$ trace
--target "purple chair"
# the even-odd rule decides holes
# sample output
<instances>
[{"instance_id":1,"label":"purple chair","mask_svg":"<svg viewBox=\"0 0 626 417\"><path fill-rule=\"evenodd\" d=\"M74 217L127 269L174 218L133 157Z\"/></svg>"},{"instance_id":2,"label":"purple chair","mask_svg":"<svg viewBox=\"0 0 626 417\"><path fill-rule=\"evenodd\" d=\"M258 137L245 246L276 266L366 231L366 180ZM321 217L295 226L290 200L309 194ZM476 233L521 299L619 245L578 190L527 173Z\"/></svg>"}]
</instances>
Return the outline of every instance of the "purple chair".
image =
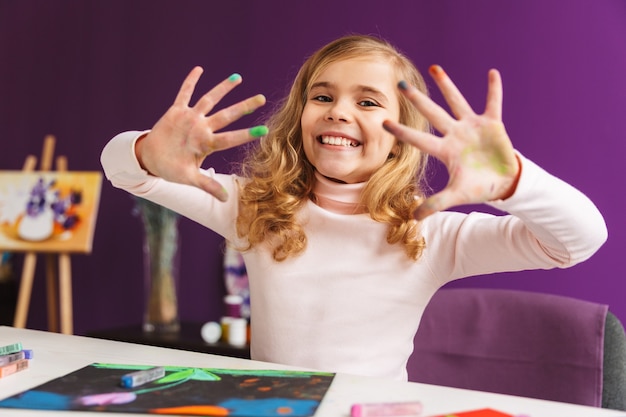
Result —
<instances>
[{"instance_id":1,"label":"purple chair","mask_svg":"<svg viewBox=\"0 0 626 417\"><path fill-rule=\"evenodd\" d=\"M409 381L530 397L593 406L626 410L626 337L621 323L604 305L568 297L514 290L491 289L447 288L438 291L427 307L414 340L414 352L408 363Z\"/></svg>"}]
</instances>

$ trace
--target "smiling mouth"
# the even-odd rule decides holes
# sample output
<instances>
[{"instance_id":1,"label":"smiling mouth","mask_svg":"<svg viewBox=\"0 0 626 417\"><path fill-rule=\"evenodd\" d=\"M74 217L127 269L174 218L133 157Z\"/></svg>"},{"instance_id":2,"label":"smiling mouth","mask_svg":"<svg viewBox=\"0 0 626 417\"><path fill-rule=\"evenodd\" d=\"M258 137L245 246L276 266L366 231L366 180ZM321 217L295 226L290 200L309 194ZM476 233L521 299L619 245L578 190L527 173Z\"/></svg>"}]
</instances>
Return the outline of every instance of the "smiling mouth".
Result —
<instances>
[{"instance_id":1,"label":"smiling mouth","mask_svg":"<svg viewBox=\"0 0 626 417\"><path fill-rule=\"evenodd\" d=\"M321 143L329 145L347 147L356 147L360 146L360 142L356 141L357 140L350 139L343 137L323 135L324 136L318 136L317 140Z\"/></svg>"}]
</instances>

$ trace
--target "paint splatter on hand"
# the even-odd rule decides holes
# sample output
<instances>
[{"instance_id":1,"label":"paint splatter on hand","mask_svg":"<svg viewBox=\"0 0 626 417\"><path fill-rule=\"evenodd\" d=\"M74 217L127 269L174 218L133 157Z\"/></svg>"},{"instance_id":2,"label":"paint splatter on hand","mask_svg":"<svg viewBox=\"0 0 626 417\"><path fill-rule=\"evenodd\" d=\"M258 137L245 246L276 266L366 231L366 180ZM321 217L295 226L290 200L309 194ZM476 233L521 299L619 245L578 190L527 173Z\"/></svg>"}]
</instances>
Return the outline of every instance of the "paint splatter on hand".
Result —
<instances>
[{"instance_id":1,"label":"paint splatter on hand","mask_svg":"<svg viewBox=\"0 0 626 417\"><path fill-rule=\"evenodd\" d=\"M447 168L449 176L448 183L444 189L424 200L413 216L420 220L435 212L463 204L476 204L506 198L512 195L515 189L521 168L508 135L502 122L502 84L499 72L495 70L488 71L488 90L486 107L483 114L476 114L452 81L440 66L431 66L430 72L451 110L450 114L417 89L403 82L398 83L400 90L427 119L442 136L416 130L393 121L385 121L384 127L400 140L413 145L443 162Z\"/></svg>"},{"instance_id":2,"label":"paint splatter on hand","mask_svg":"<svg viewBox=\"0 0 626 417\"><path fill-rule=\"evenodd\" d=\"M243 116L251 113L266 103L265 97L259 94L248 98L214 113L210 114L222 98L243 81L241 75L234 74L224 80L198 99L195 105L189 105L197 83L203 71L201 67L195 67L185 79L173 104L157 122L148 134L139 139L135 147L135 152L141 166L151 174L170 181L195 186L202 189L223 201L227 199L226 191L218 182L207 176L200 173L199 169L206 157L211 153L241 145L266 134L268 129L264 126L258 126L248 129L220 131Z\"/></svg>"}]
</instances>

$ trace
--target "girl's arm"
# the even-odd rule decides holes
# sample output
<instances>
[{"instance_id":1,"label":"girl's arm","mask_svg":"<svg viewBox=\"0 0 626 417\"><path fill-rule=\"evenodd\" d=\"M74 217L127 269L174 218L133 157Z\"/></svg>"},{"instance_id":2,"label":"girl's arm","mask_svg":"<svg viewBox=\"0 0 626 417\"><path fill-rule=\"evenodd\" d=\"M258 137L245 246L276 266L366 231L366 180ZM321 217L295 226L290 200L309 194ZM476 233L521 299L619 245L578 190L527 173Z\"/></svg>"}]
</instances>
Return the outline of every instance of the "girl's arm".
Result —
<instances>
[{"instance_id":1,"label":"girl's arm","mask_svg":"<svg viewBox=\"0 0 626 417\"><path fill-rule=\"evenodd\" d=\"M522 170L514 195L504 200L493 201L487 204L510 214L497 215L475 212L469 214L447 211L436 213L424 219L423 228L428 245L427 261L441 285L453 279L498 272L571 267L588 259L603 245L607 238L607 228L602 215L590 199L577 189L549 173L522 155L518 154Z\"/></svg>"},{"instance_id":2,"label":"girl's arm","mask_svg":"<svg viewBox=\"0 0 626 417\"><path fill-rule=\"evenodd\" d=\"M502 85L499 71L491 70L488 77L489 87L484 114L476 114L450 79L440 67L434 66L429 70L451 110L450 114L417 89L402 82L398 83L400 89L443 137L409 128L398 123L386 121L383 126L397 137L440 159L446 165L449 175L449 182L443 190L427 198L414 214L417 219L423 219L432 214L457 205L486 203L511 214L507 216L446 214L437 215L434 222L427 221L424 226L436 235L438 239L431 239L431 248L441 243L441 249L430 252L451 257L446 260L438 259L441 265L447 265L439 276L450 279L492 272L539 268L568 267L587 259L607 240L607 230L603 217L596 207L583 193L524 158L515 151L502 122Z\"/></svg>"},{"instance_id":3,"label":"girl's arm","mask_svg":"<svg viewBox=\"0 0 626 417\"><path fill-rule=\"evenodd\" d=\"M135 142L147 132L129 131L118 134L108 142L101 154L101 162L106 177L114 187L122 189L132 194L159 204L195 221L229 239L234 239L234 220L237 214L237 198L230 198L225 202L221 202L202 189L190 185L171 182L149 174L146 170L142 168L136 156L135 147ZM216 174L211 170L198 169L199 174L207 177L216 182L231 195L235 196L237 192L237 177L230 175Z\"/></svg>"}]
</instances>

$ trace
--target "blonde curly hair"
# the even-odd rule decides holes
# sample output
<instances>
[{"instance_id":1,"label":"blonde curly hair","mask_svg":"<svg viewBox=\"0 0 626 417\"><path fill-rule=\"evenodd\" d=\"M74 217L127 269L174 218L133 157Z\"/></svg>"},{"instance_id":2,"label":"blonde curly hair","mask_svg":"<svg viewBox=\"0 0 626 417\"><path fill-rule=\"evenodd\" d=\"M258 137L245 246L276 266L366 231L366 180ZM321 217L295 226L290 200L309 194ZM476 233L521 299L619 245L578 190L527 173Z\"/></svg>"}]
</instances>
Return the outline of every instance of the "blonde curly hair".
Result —
<instances>
[{"instance_id":1,"label":"blonde curly hair","mask_svg":"<svg viewBox=\"0 0 626 417\"><path fill-rule=\"evenodd\" d=\"M385 40L367 35L350 35L338 39L324 46L308 58L300 69L289 92L268 122L269 133L252 148L242 163L242 176L248 180L241 184L239 214L237 220L237 232L240 237L247 237L247 246L237 249L248 250L262 243L268 244L272 251L273 259L280 262L305 250L308 241L303 226L298 222L297 215L309 199L316 201L313 192L315 179L314 168L306 158L303 146L300 121L310 87L319 75L329 64L350 58L369 56L384 59L395 67L398 81L404 80L427 94L427 89L422 76L408 58ZM419 224L413 217L413 212L424 195L422 185L428 156L412 146L399 141L397 150L369 180L361 196L361 203L374 221L388 223L387 243L392 244L402 244L408 258L418 260L426 244L419 230ZM408 126L425 131L430 129L428 122L404 96L400 95L400 122Z\"/></svg>"}]
</instances>

